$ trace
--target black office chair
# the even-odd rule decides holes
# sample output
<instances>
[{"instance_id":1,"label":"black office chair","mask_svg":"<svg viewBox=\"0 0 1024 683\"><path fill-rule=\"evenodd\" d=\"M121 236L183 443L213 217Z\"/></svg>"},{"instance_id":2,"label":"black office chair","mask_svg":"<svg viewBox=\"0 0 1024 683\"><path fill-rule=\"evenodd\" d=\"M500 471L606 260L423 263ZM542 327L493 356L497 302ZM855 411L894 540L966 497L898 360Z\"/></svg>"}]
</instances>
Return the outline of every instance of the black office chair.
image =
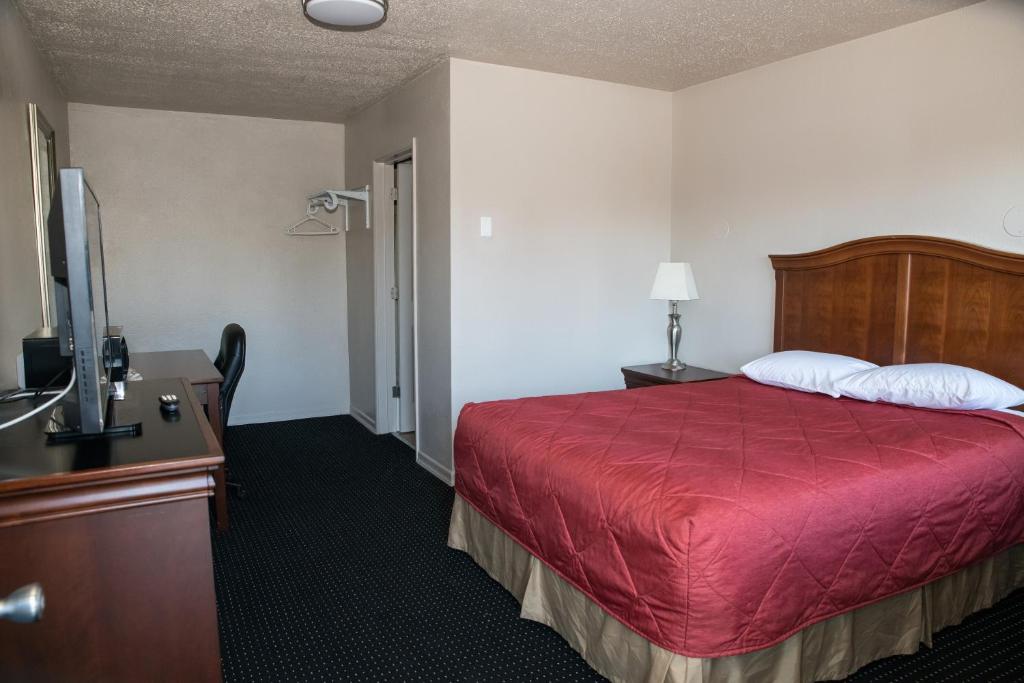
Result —
<instances>
[{"instance_id":1,"label":"black office chair","mask_svg":"<svg viewBox=\"0 0 1024 683\"><path fill-rule=\"evenodd\" d=\"M246 344L246 335L244 330L238 323L230 323L223 329L221 340L220 349L214 364L223 377L220 392L220 414L222 428L226 431L233 398L245 366ZM230 479L226 482L228 487L234 489L240 497L244 497L244 491L239 483Z\"/></svg>"}]
</instances>

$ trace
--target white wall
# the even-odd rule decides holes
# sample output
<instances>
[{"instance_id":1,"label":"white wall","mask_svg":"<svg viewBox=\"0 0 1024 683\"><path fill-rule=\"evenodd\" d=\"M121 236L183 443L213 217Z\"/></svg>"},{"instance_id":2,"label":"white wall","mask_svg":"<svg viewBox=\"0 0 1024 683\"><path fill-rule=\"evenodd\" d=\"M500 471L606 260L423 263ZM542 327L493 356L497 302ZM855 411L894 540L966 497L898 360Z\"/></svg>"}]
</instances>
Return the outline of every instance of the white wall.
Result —
<instances>
[{"instance_id":1,"label":"white wall","mask_svg":"<svg viewBox=\"0 0 1024 683\"><path fill-rule=\"evenodd\" d=\"M1024 4L1016 0L991 0L954 12L683 90L674 95L673 258L692 262L703 299L686 305L684 319L684 358L692 363L731 372L744 362L771 350L774 281L767 255L807 251L870 235L912 233L949 237L1016 252L1024 252L1024 239L1009 236L1002 228L1003 215L1016 204L1024 212Z\"/></svg>"},{"instance_id":2,"label":"white wall","mask_svg":"<svg viewBox=\"0 0 1024 683\"><path fill-rule=\"evenodd\" d=\"M0 388L15 387L17 382L17 357L21 350L21 339L42 324L31 174L30 147L27 104L36 103L56 133L58 167L66 165L69 157L68 146L67 103L49 73L42 57L37 51L22 18L10 0L0 0Z\"/></svg>"},{"instance_id":3,"label":"white wall","mask_svg":"<svg viewBox=\"0 0 1024 683\"><path fill-rule=\"evenodd\" d=\"M234 400L232 424L347 413L349 393L346 320L345 236L290 238L283 230L304 215L306 195L323 188L345 186L343 125L119 108L72 104L70 110L72 164L82 166L101 203L107 264L111 321L124 325L130 348L137 351L202 348L214 359L223 325L236 321L246 329L248 344L246 369Z\"/></svg>"},{"instance_id":4,"label":"white wall","mask_svg":"<svg viewBox=\"0 0 1024 683\"><path fill-rule=\"evenodd\" d=\"M623 388L620 366L664 360L667 304L648 299L658 262L668 259L670 242L671 93L509 67L452 60L452 316L453 418L466 402L523 396ZM480 237L480 216L493 218L493 238Z\"/></svg>"},{"instance_id":5,"label":"white wall","mask_svg":"<svg viewBox=\"0 0 1024 683\"><path fill-rule=\"evenodd\" d=\"M373 163L410 148L414 137L417 143L416 169L418 357L419 410L418 462L447 480L451 449L450 248L449 121L449 67L446 61L397 89L382 100L352 116L346 123L346 168L350 186L371 184ZM348 259L350 362L352 370L352 411L368 423L376 420L374 370L375 366L373 232L354 228L350 234ZM363 221L361 210L353 212L353 220Z\"/></svg>"}]
</instances>

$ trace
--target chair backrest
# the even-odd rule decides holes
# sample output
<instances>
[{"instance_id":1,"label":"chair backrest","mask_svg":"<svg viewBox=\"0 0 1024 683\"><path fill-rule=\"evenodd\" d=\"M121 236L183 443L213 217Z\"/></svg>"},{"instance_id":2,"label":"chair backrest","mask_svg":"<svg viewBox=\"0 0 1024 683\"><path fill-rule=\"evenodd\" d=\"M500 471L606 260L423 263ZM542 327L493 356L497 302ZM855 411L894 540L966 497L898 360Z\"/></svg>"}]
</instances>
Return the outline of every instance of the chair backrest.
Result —
<instances>
[{"instance_id":1,"label":"chair backrest","mask_svg":"<svg viewBox=\"0 0 1024 683\"><path fill-rule=\"evenodd\" d=\"M223 427L227 426L233 397L245 366L246 344L246 335L244 330L238 323L230 323L223 329L219 353L214 364L223 377L220 393L220 403L221 423Z\"/></svg>"}]
</instances>

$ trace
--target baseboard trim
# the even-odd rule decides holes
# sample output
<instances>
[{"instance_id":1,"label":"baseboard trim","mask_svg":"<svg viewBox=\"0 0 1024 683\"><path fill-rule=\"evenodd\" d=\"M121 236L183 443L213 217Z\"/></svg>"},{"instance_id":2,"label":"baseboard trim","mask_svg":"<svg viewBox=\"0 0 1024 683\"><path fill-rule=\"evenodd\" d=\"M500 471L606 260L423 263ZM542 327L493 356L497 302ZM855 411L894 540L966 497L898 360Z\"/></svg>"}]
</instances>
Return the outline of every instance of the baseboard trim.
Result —
<instances>
[{"instance_id":1,"label":"baseboard trim","mask_svg":"<svg viewBox=\"0 0 1024 683\"><path fill-rule=\"evenodd\" d=\"M312 418L329 417L347 414L342 405L328 408L316 409L268 411L264 413L232 414L228 426L285 421Z\"/></svg>"},{"instance_id":2,"label":"baseboard trim","mask_svg":"<svg viewBox=\"0 0 1024 683\"><path fill-rule=\"evenodd\" d=\"M417 464L450 486L454 486L454 470L443 465L422 450L418 450L416 460Z\"/></svg>"},{"instance_id":3,"label":"baseboard trim","mask_svg":"<svg viewBox=\"0 0 1024 683\"><path fill-rule=\"evenodd\" d=\"M350 409L350 415L354 418L373 434L376 434L376 421L363 411L353 406Z\"/></svg>"}]
</instances>

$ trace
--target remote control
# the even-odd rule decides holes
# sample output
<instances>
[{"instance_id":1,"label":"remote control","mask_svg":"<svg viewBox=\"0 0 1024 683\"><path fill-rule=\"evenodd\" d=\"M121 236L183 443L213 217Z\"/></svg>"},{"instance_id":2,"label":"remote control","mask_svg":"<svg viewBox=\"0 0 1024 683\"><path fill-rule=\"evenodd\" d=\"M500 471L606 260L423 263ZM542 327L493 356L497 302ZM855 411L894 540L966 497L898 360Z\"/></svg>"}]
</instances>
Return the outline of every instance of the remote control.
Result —
<instances>
[{"instance_id":1,"label":"remote control","mask_svg":"<svg viewBox=\"0 0 1024 683\"><path fill-rule=\"evenodd\" d=\"M179 400L177 396L173 394L166 394L159 397L161 411L168 413L177 413L179 409Z\"/></svg>"}]
</instances>

